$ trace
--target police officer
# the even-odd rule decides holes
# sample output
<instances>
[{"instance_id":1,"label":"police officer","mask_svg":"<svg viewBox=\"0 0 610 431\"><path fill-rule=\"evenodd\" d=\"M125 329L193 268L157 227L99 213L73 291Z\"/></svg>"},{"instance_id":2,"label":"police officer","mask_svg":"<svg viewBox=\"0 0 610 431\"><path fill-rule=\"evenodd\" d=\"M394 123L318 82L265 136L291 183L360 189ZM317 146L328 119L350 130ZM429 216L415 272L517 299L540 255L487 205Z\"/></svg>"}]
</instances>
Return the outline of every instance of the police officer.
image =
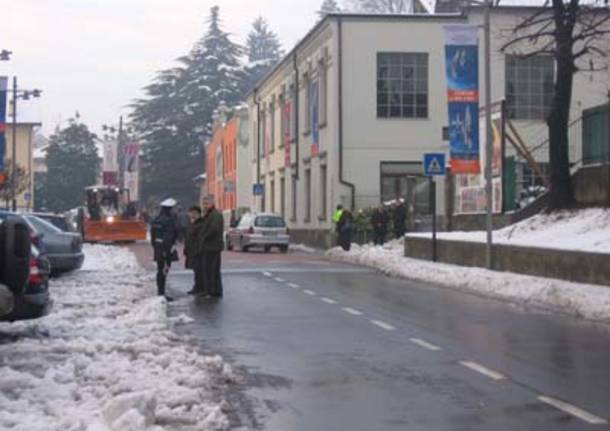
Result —
<instances>
[{"instance_id":1,"label":"police officer","mask_svg":"<svg viewBox=\"0 0 610 431\"><path fill-rule=\"evenodd\" d=\"M165 290L167 275L171 266L173 254L173 248L177 239L177 224L175 216L172 214L172 210L176 203L174 199L169 198L161 202L159 215L153 220L151 227L151 239L154 252L154 259L157 264L157 280L158 295L163 296L169 301L174 300L167 296Z\"/></svg>"}]
</instances>

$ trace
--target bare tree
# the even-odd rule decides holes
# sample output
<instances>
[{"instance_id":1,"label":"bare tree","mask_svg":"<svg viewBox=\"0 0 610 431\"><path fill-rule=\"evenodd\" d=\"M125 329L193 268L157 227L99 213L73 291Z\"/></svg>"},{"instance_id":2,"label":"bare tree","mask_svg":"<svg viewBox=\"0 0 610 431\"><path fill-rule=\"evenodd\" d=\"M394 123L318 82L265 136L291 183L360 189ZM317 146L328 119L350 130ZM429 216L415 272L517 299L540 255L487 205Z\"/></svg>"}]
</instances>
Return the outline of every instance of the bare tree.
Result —
<instances>
[{"instance_id":1,"label":"bare tree","mask_svg":"<svg viewBox=\"0 0 610 431\"><path fill-rule=\"evenodd\" d=\"M509 41L503 46L502 51L511 50L517 55L526 58L538 55L549 55L555 58L555 75L554 94L548 117L550 174L551 185L549 209L554 210L572 207L574 203L574 195L571 180L569 154L569 116L572 98L573 78L578 71L593 71L608 70L607 57L610 46L610 10L608 0L547 0L543 6L517 24Z\"/></svg>"},{"instance_id":2,"label":"bare tree","mask_svg":"<svg viewBox=\"0 0 610 431\"><path fill-rule=\"evenodd\" d=\"M3 173L4 182L0 184L0 202L3 200L8 208L8 203L28 189L30 184L30 179L23 167L17 165L17 169L14 172L12 168L12 163L10 159L7 159L5 163L6 167Z\"/></svg>"}]
</instances>

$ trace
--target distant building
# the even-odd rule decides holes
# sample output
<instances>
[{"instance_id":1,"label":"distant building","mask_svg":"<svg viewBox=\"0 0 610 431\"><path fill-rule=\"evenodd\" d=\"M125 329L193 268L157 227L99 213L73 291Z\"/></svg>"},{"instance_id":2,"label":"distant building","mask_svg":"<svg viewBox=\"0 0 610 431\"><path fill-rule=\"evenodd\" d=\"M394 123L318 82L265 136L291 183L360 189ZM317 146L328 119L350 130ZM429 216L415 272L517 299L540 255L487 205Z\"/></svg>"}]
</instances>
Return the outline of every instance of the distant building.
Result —
<instances>
[{"instance_id":1,"label":"distant building","mask_svg":"<svg viewBox=\"0 0 610 431\"><path fill-rule=\"evenodd\" d=\"M34 165L34 146L33 146L35 131L42 124L33 122L18 122L16 129L16 153L17 155L16 162L19 167L25 170L28 183L26 190L17 196L17 208L21 211L28 211L33 209L34 197L35 172ZM6 147L5 160L13 160L13 128L10 122L6 125ZM0 206L10 206L12 202L0 202Z\"/></svg>"},{"instance_id":2,"label":"distant building","mask_svg":"<svg viewBox=\"0 0 610 431\"><path fill-rule=\"evenodd\" d=\"M461 13L388 16L331 14L318 23L297 45L250 93L247 100L250 116L252 183L264 185L264 195L251 197L256 209L284 214L295 240L322 245L331 244L332 212L337 204L357 210L398 198L407 200L413 222L430 211L430 189L423 175L422 158L426 152L449 152L446 130L448 123L444 31L445 24L482 24L482 9L474 8ZM534 12L534 8L498 7L492 10L492 101L506 101L506 111L543 170L548 167L547 127L544 120L552 99L555 61L549 56L522 58L501 49L517 22ZM581 73L574 80L572 119L577 120L583 108L606 102L608 73L590 74ZM441 221L453 199L449 186L440 179L436 205ZM576 120L571 130L571 161L581 160L580 126ZM483 70L483 44L479 48L480 101L484 101ZM526 165L517 163L515 170L517 176L531 174ZM453 10L453 2L448 1L438 7ZM507 144L507 155L516 154Z\"/></svg>"},{"instance_id":3,"label":"distant building","mask_svg":"<svg viewBox=\"0 0 610 431\"><path fill-rule=\"evenodd\" d=\"M221 105L215 117L213 135L211 139L206 145L206 176L205 181L207 189L207 194L214 196L217 209L226 215L227 221L233 216L238 217L244 212L250 210L251 204L251 164L249 158L248 110L244 107L230 109Z\"/></svg>"}]
</instances>

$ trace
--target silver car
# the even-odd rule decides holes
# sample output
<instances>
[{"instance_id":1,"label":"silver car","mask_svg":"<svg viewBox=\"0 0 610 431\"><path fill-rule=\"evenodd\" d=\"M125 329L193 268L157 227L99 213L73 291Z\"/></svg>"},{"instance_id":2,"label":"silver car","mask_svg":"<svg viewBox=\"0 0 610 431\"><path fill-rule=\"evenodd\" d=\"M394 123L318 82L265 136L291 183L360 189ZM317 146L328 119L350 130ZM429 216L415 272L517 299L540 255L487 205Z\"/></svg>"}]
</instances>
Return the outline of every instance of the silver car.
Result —
<instances>
[{"instance_id":1,"label":"silver car","mask_svg":"<svg viewBox=\"0 0 610 431\"><path fill-rule=\"evenodd\" d=\"M252 248L262 248L265 252L269 252L273 247L277 247L281 252L286 253L289 247L290 238L286 224L282 217L278 215L270 213L246 213L241 218L235 227L229 229L226 236L226 246L228 250L239 249L246 252Z\"/></svg>"}]
</instances>

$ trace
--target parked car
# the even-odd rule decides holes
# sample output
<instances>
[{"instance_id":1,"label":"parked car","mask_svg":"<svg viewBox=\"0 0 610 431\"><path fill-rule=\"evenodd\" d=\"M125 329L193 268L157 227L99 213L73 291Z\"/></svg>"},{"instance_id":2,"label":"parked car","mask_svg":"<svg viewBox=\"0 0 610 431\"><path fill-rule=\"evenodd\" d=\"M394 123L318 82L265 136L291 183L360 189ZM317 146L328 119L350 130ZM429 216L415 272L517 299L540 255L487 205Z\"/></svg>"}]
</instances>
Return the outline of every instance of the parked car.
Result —
<instances>
[{"instance_id":1,"label":"parked car","mask_svg":"<svg viewBox=\"0 0 610 431\"><path fill-rule=\"evenodd\" d=\"M0 317L0 321L11 321L33 319L39 318L47 314L51 311L53 304L49 290L49 278L51 274L51 266L46 256L41 254L36 247L32 244L29 262L29 275L23 293L14 297L14 307L10 313Z\"/></svg>"},{"instance_id":2,"label":"parked car","mask_svg":"<svg viewBox=\"0 0 610 431\"><path fill-rule=\"evenodd\" d=\"M42 254L46 253L46 248L43 240L43 236L40 232L36 231L32 225L20 214L4 210L0 210L0 221L6 220L15 221L19 221L25 224L30 237L30 242L35 245Z\"/></svg>"},{"instance_id":3,"label":"parked car","mask_svg":"<svg viewBox=\"0 0 610 431\"><path fill-rule=\"evenodd\" d=\"M55 214L51 213L31 213L31 215L35 216L52 224L64 232L76 233L76 231L66 215Z\"/></svg>"},{"instance_id":4,"label":"parked car","mask_svg":"<svg viewBox=\"0 0 610 431\"><path fill-rule=\"evenodd\" d=\"M84 254L82 250L82 238L80 234L64 232L52 224L33 215L26 213L23 217L33 230L42 236L45 248L44 253L50 262L53 275L75 270L81 268L84 261Z\"/></svg>"},{"instance_id":5,"label":"parked car","mask_svg":"<svg viewBox=\"0 0 610 431\"><path fill-rule=\"evenodd\" d=\"M273 247L277 247L281 252L286 253L288 250L290 239L289 233L285 222L280 215L268 213L245 213L235 227L229 229L226 235L226 247L228 250L239 249L246 252L252 248L263 248L265 252L269 252Z\"/></svg>"},{"instance_id":6,"label":"parked car","mask_svg":"<svg viewBox=\"0 0 610 431\"><path fill-rule=\"evenodd\" d=\"M9 219L5 218L0 218L0 317L12 312L15 303L15 299L23 294L25 290L29 275L30 268L29 264L30 260L31 252L30 232L24 220L12 217Z\"/></svg>"}]
</instances>

